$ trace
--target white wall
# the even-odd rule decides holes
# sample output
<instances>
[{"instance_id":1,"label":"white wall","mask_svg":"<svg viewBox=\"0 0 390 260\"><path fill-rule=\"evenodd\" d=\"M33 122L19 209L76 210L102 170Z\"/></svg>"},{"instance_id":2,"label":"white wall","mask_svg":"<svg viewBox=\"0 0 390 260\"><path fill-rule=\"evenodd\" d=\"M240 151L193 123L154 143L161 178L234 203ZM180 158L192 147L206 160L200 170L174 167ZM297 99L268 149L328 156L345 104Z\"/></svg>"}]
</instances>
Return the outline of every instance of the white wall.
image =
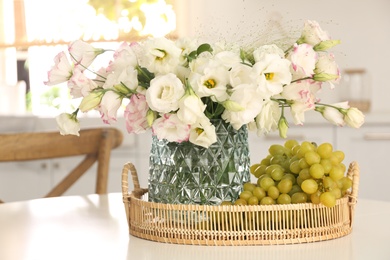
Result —
<instances>
[{"instance_id":1,"label":"white wall","mask_svg":"<svg viewBox=\"0 0 390 260\"><path fill-rule=\"evenodd\" d=\"M279 30L275 27L270 29L270 20L278 20L289 34L299 37L299 32L305 20L317 20L323 29L329 32L332 38L341 40L342 44L334 48L336 58L341 69L352 68L365 68L371 77L372 87L372 112L386 112L390 111L387 100L390 96L390 86L387 79L390 72L389 62L390 58L390 0L329 0L325 1L311 0L228 0L177 0L178 18L178 32L180 36L200 36L215 39L225 38L229 40L238 41L261 38L266 40L269 35L274 33L278 34ZM337 98L340 92L336 90L329 99Z\"/></svg>"}]
</instances>

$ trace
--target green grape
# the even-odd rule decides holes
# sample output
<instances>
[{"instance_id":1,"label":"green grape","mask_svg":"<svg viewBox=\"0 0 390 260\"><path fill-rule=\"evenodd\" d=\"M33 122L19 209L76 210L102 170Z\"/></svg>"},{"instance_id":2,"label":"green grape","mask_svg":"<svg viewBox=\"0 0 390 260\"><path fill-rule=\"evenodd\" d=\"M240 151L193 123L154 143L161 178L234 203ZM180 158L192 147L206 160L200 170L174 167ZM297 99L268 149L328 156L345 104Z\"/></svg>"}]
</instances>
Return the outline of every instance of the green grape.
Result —
<instances>
[{"instance_id":1,"label":"green grape","mask_svg":"<svg viewBox=\"0 0 390 260\"><path fill-rule=\"evenodd\" d=\"M268 166L261 164L251 173L257 178L258 178L265 173L265 170Z\"/></svg>"},{"instance_id":2,"label":"green grape","mask_svg":"<svg viewBox=\"0 0 390 260\"><path fill-rule=\"evenodd\" d=\"M280 192L278 188L276 186L272 186L268 188L267 194L268 196L275 200L279 197Z\"/></svg>"},{"instance_id":3,"label":"green grape","mask_svg":"<svg viewBox=\"0 0 390 260\"><path fill-rule=\"evenodd\" d=\"M289 149L292 150L294 146L299 145L298 141L293 139L288 139L290 140L285 141L284 146Z\"/></svg>"},{"instance_id":4,"label":"green grape","mask_svg":"<svg viewBox=\"0 0 390 260\"><path fill-rule=\"evenodd\" d=\"M284 175L284 169L279 168L275 168L271 173L270 176L271 174L272 179L274 179L276 181L280 181Z\"/></svg>"},{"instance_id":5,"label":"green grape","mask_svg":"<svg viewBox=\"0 0 390 260\"><path fill-rule=\"evenodd\" d=\"M306 193L302 192L298 192L294 193L291 197L291 202L295 204L296 203L303 203L307 202L308 196Z\"/></svg>"},{"instance_id":6,"label":"green grape","mask_svg":"<svg viewBox=\"0 0 390 260\"><path fill-rule=\"evenodd\" d=\"M334 165L334 166L329 173L329 177L330 177L334 180L336 181L342 178L343 176L344 178L344 172L342 167L338 165Z\"/></svg>"},{"instance_id":7,"label":"green grape","mask_svg":"<svg viewBox=\"0 0 390 260\"><path fill-rule=\"evenodd\" d=\"M321 179L324 175L324 169L322 165L318 163L314 163L316 164L311 165L309 171L310 175L314 178L317 179Z\"/></svg>"},{"instance_id":8,"label":"green grape","mask_svg":"<svg viewBox=\"0 0 390 260\"><path fill-rule=\"evenodd\" d=\"M337 184L332 178L328 177L324 177L323 180L323 187L327 190L332 189L337 187Z\"/></svg>"},{"instance_id":9,"label":"green grape","mask_svg":"<svg viewBox=\"0 0 390 260\"><path fill-rule=\"evenodd\" d=\"M298 174L300 172L301 168L299 165L299 160L298 160L291 162L291 163L289 168L292 173Z\"/></svg>"},{"instance_id":10,"label":"green grape","mask_svg":"<svg viewBox=\"0 0 390 260\"><path fill-rule=\"evenodd\" d=\"M267 166L265 170L265 173L271 176L271 174L275 169L279 169L279 170L283 171L283 167L277 164L272 164L268 166Z\"/></svg>"},{"instance_id":11,"label":"green grape","mask_svg":"<svg viewBox=\"0 0 390 260\"><path fill-rule=\"evenodd\" d=\"M313 204L319 204L321 203L320 199L320 195L323 193L321 191L317 190L316 192L310 195L310 199Z\"/></svg>"},{"instance_id":12,"label":"green grape","mask_svg":"<svg viewBox=\"0 0 390 260\"><path fill-rule=\"evenodd\" d=\"M259 163L258 164L254 164L250 166L250 173L253 174L255 173L256 169L260 166L262 165Z\"/></svg>"},{"instance_id":13,"label":"green grape","mask_svg":"<svg viewBox=\"0 0 390 260\"><path fill-rule=\"evenodd\" d=\"M335 154L333 152L332 154L329 158L329 159L333 166L334 165L338 165L339 164L339 160Z\"/></svg>"},{"instance_id":14,"label":"green grape","mask_svg":"<svg viewBox=\"0 0 390 260\"><path fill-rule=\"evenodd\" d=\"M285 174L282 178L282 180L287 179L291 180L292 184L295 184L296 182L296 178L294 174L289 173Z\"/></svg>"},{"instance_id":15,"label":"green grape","mask_svg":"<svg viewBox=\"0 0 390 260\"><path fill-rule=\"evenodd\" d=\"M313 151L308 151L310 152L305 153L304 157L308 165L312 165L316 163L320 163L321 158L319 154L317 152Z\"/></svg>"},{"instance_id":16,"label":"green grape","mask_svg":"<svg viewBox=\"0 0 390 260\"><path fill-rule=\"evenodd\" d=\"M232 205L234 204L230 201L222 201L220 205L223 205L221 206L226 205Z\"/></svg>"},{"instance_id":17,"label":"green grape","mask_svg":"<svg viewBox=\"0 0 390 260\"><path fill-rule=\"evenodd\" d=\"M239 198L234 202L234 205L247 205L247 200Z\"/></svg>"},{"instance_id":18,"label":"green grape","mask_svg":"<svg viewBox=\"0 0 390 260\"><path fill-rule=\"evenodd\" d=\"M299 176L296 178L296 182L298 186L299 185L300 186L304 180Z\"/></svg>"},{"instance_id":19,"label":"green grape","mask_svg":"<svg viewBox=\"0 0 390 260\"><path fill-rule=\"evenodd\" d=\"M336 199L334 195L334 194L330 193L332 192L327 191L329 192L325 192L320 195L320 199L321 203L327 207L332 207L336 205Z\"/></svg>"},{"instance_id":20,"label":"green grape","mask_svg":"<svg viewBox=\"0 0 390 260\"><path fill-rule=\"evenodd\" d=\"M260 163L261 164L266 166L270 165L270 158L273 156L269 155L267 157L262 159Z\"/></svg>"},{"instance_id":21,"label":"green grape","mask_svg":"<svg viewBox=\"0 0 390 260\"><path fill-rule=\"evenodd\" d=\"M244 200L248 201L249 198L253 196L252 192L245 190L241 192L239 196L240 199L244 199Z\"/></svg>"},{"instance_id":22,"label":"green grape","mask_svg":"<svg viewBox=\"0 0 390 260\"><path fill-rule=\"evenodd\" d=\"M303 181L301 185L301 189L307 194L309 194L309 195L314 193L317 192L318 188L318 186L317 182L313 179L307 179Z\"/></svg>"},{"instance_id":23,"label":"green grape","mask_svg":"<svg viewBox=\"0 0 390 260\"><path fill-rule=\"evenodd\" d=\"M328 159L321 159L320 163L323 167L324 169L324 173L327 174L328 174L333 167L333 166L330 160Z\"/></svg>"},{"instance_id":24,"label":"green grape","mask_svg":"<svg viewBox=\"0 0 390 260\"><path fill-rule=\"evenodd\" d=\"M343 152L339 150L336 151L335 152L334 150L333 155L335 155L338 160L339 163L343 162L343 161L345 157L345 156L344 152Z\"/></svg>"},{"instance_id":25,"label":"green grape","mask_svg":"<svg viewBox=\"0 0 390 260\"><path fill-rule=\"evenodd\" d=\"M275 200L268 196L264 197L262 200L261 198L260 205L270 205L275 204Z\"/></svg>"},{"instance_id":26,"label":"green grape","mask_svg":"<svg viewBox=\"0 0 390 260\"><path fill-rule=\"evenodd\" d=\"M274 144L270 146L268 150L269 154L273 156L278 155L282 155L286 153L286 148L283 146L279 144Z\"/></svg>"},{"instance_id":27,"label":"green grape","mask_svg":"<svg viewBox=\"0 0 390 260\"><path fill-rule=\"evenodd\" d=\"M259 186L263 188L267 192L270 187L275 185L275 181L270 177L265 177L260 180L260 184Z\"/></svg>"},{"instance_id":28,"label":"green grape","mask_svg":"<svg viewBox=\"0 0 390 260\"><path fill-rule=\"evenodd\" d=\"M299 144L297 145L292 148L292 155L297 156L299 158L300 158L299 153L300 149L300 145Z\"/></svg>"},{"instance_id":29,"label":"green grape","mask_svg":"<svg viewBox=\"0 0 390 260\"><path fill-rule=\"evenodd\" d=\"M302 156L301 157L305 156L306 153L311 151L315 151L316 150L314 145L311 143L307 141L303 141L300 146L300 151L299 149L298 155Z\"/></svg>"},{"instance_id":30,"label":"green grape","mask_svg":"<svg viewBox=\"0 0 390 260\"><path fill-rule=\"evenodd\" d=\"M352 184L352 180L349 178L345 176L344 177L340 179L341 187L340 187L342 191L345 191L351 188L353 183Z\"/></svg>"},{"instance_id":31,"label":"green grape","mask_svg":"<svg viewBox=\"0 0 390 260\"><path fill-rule=\"evenodd\" d=\"M259 201L266 196L266 192L263 188L256 186L258 187L255 187L253 191L252 190L253 195L257 197Z\"/></svg>"},{"instance_id":32,"label":"green grape","mask_svg":"<svg viewBox=\"0 0 390 260\"><path fill-rule=\"evenodd\" d=\"M294 184L292 187L292 188L288 194L291 196L295 193L299 192L303 192L302 191L301 187L297 184Z\"/></svg>"},{"instance_id":33,"label":"green grape","mask_svg":"<svg viewBox=\"0 0 390 260\"><path fill-rule=\"evenodd\" d=\"M309 168L310 165L306 162L305 158L304 157L300 159L299 162L299 167L302 169Z\"/></svg>"},{"instance_id":34,"label":"green grape","mask_svg":"<svg viewBox=\"0 0 390 260\"><path fill-rule=\"evenodd\" d=\"M303 169L299 172L299 176L302 181L307 179L311 178L310 171L310 169L306 168L304 169Z\"/></svg>"},{"instance_id":35,"label":"green grape","mask_svg":"<svg viewBox=\"0 0 390 260\"><path fill-rule=\"evenodd\" d=\"M337 187L329 191L335 196L336 200L337 199L341 198L342 194L341 189Z\"/></svg>"},{"instance_id":36,"label":"green grape","mask_svg":"<svg viewBox=\"0 0 390 260\"><path fill-rule=\"evenodd\" d=\"M259 199L255 196L253 196L249 198L247 202L249 206L250 205L258 205L259 203Z\"/></svg>"},{"instance_id":37,"label":"green grape","mask_svg":"<svg viewBox=\"0 0 390 260\"><path fill-rule=\"evenodd\" d=\"M333 146L329 143L321 143L317 148L317 152L320 156L321 158L325 159L330 158L331 155L333 151Z\"/></svg>"},{"instance_id":38,"label":"green grape","mask_svg":"<svg viewBox=\"0 0 390 260\"><path fill-rule=\"evenodd\" d=\"M277 199L277 204L289 204L291 203L291 199L290 195L282 193L282 195L281 193Z\"/></svg>"},{"instance_id":39,"label":"green grape","mask_svg":"<svg viewBox=\"0 0 390 260\"><path fill-rule=\"evenodd\" d=\"M243 189L244 191L248 191L253 192L253 190L256 186L255 184L248 182L243 184Z\"/></svg>"},{"instance_id":40,"label":"green grape","mask_svg":"<svg viewBox=\"0 0 390 260\"><path fill-rule=\"evenodd\" d=\"M277 185L278 190L279 188L280 193L289 193L291 191L293 184L292 180L287 178L283 179L282 177L282 179Z\"/></svg>"}]
</instances>

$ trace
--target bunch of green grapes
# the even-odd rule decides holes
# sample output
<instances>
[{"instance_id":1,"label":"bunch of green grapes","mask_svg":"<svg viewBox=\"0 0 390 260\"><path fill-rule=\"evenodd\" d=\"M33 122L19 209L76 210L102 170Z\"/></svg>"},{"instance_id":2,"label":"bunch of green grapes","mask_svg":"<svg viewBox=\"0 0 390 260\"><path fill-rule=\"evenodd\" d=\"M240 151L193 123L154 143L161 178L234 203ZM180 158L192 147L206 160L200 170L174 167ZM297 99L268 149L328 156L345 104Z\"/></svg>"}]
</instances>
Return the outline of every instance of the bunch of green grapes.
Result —
<instances>
[{"instance_id":1,"label":"bunch of green grapes","mask_svg":"<svg viewBox=\"0 0 390 260\"><path fill-rule=\"evenodd\" d=\"M257 183L245 183L243 189L238 198L233 204L238 205L260 205L281 204L300 203L311 202L315 204L321 203L328 207L332 207L336 204L336 200L345 195L352 186L352 180L345 175L346 167L343 161L345 156L342 151L334 150L330 143L323 143L319 145L312 142L304 141L300 143L295 140L287 140L284 145L276 144L270 146L268 150L269 154L259 163L251 165L250 171L257 179Z\"/></svg>"}]
</instances>

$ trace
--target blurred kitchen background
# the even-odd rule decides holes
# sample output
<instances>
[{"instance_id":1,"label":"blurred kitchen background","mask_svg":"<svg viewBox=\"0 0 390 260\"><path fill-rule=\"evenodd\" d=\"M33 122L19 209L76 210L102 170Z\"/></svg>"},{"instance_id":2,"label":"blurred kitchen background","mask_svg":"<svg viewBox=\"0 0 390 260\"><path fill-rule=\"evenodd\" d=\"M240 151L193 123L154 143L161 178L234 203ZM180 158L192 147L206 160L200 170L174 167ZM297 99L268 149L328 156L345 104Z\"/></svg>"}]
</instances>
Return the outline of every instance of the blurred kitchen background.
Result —
<instances>
[{"instance_id":1,"label":"blurred kitchen background","mask_svg":"<svg viewBox=\"0 0 390 260\"><path fill-rule=\"evenodd\" d=\"M246 45L274 43L289 44L299 37L305 20L317 20L324 30L329 32L333 39L340 39L342 43L333 48L343 79L333 91L325 87L320 97L327 103L349 100L366 114L366 123L361 129L340 128L330 125L318 115L309 112L304 126L291 126L289 137L300 141L331 142L336 149L343 150L346 154L345 164L358 160L361 168L360 197L390 200L385 184L390 182L390 174L386 162L390 141L390 107L387 102L390 97L390 86L388 81L390 53L390 0L327 1L309 0L228 0L70 0L0 0L0 132L44 131L56 129L54 117L62 112L72 112L80 100L71 100L66 85L47 87L42 83L47 80L47 72L53 64L53 58L59 52L66 49L69 42L79 38L92 43L97 47L114 48L122 41L137 41L149 36L166 36L174 39L183 36L193 36L212 41L229 41ZM112 154L110 191L120 191L120 175L122 165L129 160L135 164L141 174L141 186L147 186L147 176L150 133L137 136L126 134L122 117L115 126L123 130L126 137L123 146ZM67 166L65 161L48 161L35 164L7 164L7 173L0 172L0 189L10 189L13 194L8 200L23 199L24 194L14 187L1 184L1 178L14 179L15 187L18 179L13 172L33 168L32 182L39 186L36 190L37 197L40 192L40 186L51 186ZM285 142L274 133L263 137L251 136L251 158L253 164L266 155L269 144ZM80 118L82 127L103 126L97 114L89 113ZM89 193L82 185L68 194ZM91 175L83 181L88 182L95 178Z\"/></svg>"}]
</instances>

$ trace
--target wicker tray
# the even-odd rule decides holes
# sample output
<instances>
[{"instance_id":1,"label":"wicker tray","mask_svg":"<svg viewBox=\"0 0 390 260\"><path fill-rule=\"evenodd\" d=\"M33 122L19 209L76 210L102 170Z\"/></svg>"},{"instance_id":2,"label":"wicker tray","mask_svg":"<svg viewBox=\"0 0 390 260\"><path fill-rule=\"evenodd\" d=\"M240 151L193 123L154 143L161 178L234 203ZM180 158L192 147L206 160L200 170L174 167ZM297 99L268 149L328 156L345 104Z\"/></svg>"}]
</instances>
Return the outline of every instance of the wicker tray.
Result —
<instances>
[{"instance_id":1,"label":"wicker tray","mask_svg":"<svg viewBox=\"0 0 390 260\"><path fill-rule=\"evenodd\" d=\"M134 236L149 240L168 243L199 245L262 245L303 243L328 240L338 238L351 233L355 206L356 206L359 181L359 165L354 161L349 166L347 175L353 180L353 186L351 192L339 199L334 207L328 208L322 205L317 205L309 203L278 205L219 206L197 205L178 205L149 202L144 198L148 190L140 187L137 172L133 164L129 163L124 165L122 173L122 193L130 234ZM128 189L128 174L130 170L135 189L130 193Z\"/></svg>"}]
</instances>

